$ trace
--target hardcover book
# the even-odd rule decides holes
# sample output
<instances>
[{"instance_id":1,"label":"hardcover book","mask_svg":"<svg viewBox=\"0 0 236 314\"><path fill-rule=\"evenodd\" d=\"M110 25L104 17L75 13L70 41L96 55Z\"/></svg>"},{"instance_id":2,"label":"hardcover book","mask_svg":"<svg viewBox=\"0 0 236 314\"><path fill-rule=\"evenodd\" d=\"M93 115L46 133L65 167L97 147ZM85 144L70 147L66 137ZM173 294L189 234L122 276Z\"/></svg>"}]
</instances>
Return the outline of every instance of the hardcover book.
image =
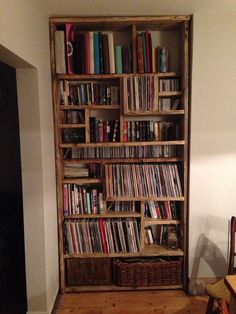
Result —
<instances>
[{"instance_id":1,"label":"hardcover book","mask_svg":"<svg viewBox=\"0 0 236 314\"><path fill-rule=\"evenodd\" d=\"M56 68L56 73L61 74L65 74L66 72L65 53L65 35L64 31L60 30L62 31L57 30L59 31L55 31L55 50Z\"/></svg>"},{"instance_id":2,"label":"hardcover book","mask_svg":"<svg viewBox=\"0 0 236 314\"><path fill-rule=\"evenodd\" d=\"M66 29L66 46L67 64L67 73L70 74L74 74L75 72L75 51L74 47L75 41L75 29L73 25L67 22L65 27Z\"/></svg>"}]
</instances>

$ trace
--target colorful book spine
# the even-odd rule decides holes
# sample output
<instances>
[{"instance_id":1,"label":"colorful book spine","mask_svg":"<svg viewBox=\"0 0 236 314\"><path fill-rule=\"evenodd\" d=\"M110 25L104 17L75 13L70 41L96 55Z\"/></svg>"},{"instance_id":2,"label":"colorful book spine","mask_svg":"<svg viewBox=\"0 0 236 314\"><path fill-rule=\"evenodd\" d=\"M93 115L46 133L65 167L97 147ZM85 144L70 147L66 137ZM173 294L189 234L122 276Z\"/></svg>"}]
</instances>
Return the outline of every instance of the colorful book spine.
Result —
<instances>
[{"instance_id":1,"label":"colorful book spine","mask_svg":"<svg viewBox=\"0 0 236 314\"><path fill-rule=\"evenodd\" d=\"M94 33L94 73L96 74L100 74L100 70L99 55L99 38L98 33Z\"/></svg>"},{"instance_id":2,"label":"colorful book spine","mask_svg":"<svg viewBox=\"0 0 236 314\"><path fill-rule=\"evenodd\" d=\"M114 48L114 42L113 33L109 33L108 36L108 43L109 55L109 59L110 73L113 74L115 73L115 65Z\"/></svg>"},{"instance_id":3,"label":"colorful book spine","mask_svg":"<svg viewBox=\"0 0 236 314\"><path fill-rule=\"evenodd\" d=\"M73 25L69 23L66 23L65 27L66 31L66 47L67 65L67 73L70 74L74 74L75 72L75 61L74 48L75 34L75 30Z\"/></svg>"},{"instance_id":4,"label":"colorful book spine","mask_svg":"<svg viewBox=\"0 0 236 314\"><path fill-rule=\"evenodd\" d=\"M94 74L94 39L93 32L89 32L89 42L90 54L89 52L90 58L90 72L88 73L93 74Z\"/></svg>"},{"instance_id":5,"label":"colorful book spine","mask_svg":"<svg viewBox=\"0 0 236 314\"><path fill-rule=\"evenodd\" d=\"M121 74L123 73L122 68L122 47L120 45L116 45L115 48L115 58L116 72L117 74Z\"/></svg>"}]
</instances>

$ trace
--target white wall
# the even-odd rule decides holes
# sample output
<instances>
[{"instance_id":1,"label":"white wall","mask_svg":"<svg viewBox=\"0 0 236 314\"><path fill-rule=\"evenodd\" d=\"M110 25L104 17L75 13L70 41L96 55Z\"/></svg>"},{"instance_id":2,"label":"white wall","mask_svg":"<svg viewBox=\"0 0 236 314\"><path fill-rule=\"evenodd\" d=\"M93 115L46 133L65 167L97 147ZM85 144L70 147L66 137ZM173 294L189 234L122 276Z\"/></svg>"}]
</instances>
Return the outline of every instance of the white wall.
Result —
<instances>
[{"instance_id":1,"label":"white wall","mask_svg":"<svg viewBox=\"0 0 236 314\"><path fill-rule=\"evenodd\" d=\"M190 239L189 243L190 261L189 273L191 277L207 277L223 275L226 269L228 220L234 212L234 199L236 166L235 146L236 126L234 119L236 109L235 102L236 85L235 66L236 4L234 0L206 0L196 1L182 0L176 1L134 0L130 1L100 0L95 1L89 0L51 0L47 1L25 0L17 1L9 0L0 2L0 60L19 67L32 68L17 71L20 118L25 225L25 234L27 277L27 288L29 312L48 313L51 307L58 289L58 276L56 210L53 140L53 125L50 80L48 17L58 15L143 15L194 14L193 27L192 107L191 139L190 198ZM8 48L11 58L6 54Z\"/></svg>"},{"instance_id":2,"label":"white wall","mask_svg":"<svg viewBox=\"0 0 236 314\"><path fill-rule=\"evenodd\" d=\"M227 271L228 245L228 225L230 217L236 213L235 203L236 179L236 125L235 121L236 113L235 99L236 91L236 64L235 60L236 50L236 22L235 15L224 15L194 14L193 43L192 99L191 159L190 183L190 276L195 277L223 276Z\"/></svg>"},{"instance_id":3,"label":"white wall","mask_svg":"<svg viewBox=\"0 0 236 314\"><path fill-rule=\"evenodd\" d=\"M53 125L50 77L48 18L43 7L44 1L30 1L26 0L16 1L0 1L0 60L16 67L20 124L21 153L22 157L22 173L24 213L27 291L28 305L28 313L50 313L58 290L58 260L57 237L54 158Z\"/></svg>"}]
</instances>

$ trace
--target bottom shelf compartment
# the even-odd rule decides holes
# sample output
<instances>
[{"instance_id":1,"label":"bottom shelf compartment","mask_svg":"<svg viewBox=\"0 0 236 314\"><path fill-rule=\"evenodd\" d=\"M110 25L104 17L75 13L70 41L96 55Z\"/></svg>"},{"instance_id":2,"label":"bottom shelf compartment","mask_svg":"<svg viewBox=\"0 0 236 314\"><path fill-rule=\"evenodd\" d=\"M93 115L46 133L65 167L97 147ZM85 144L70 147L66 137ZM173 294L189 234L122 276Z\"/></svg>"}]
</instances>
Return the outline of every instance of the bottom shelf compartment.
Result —
<instances>
[{"instance_id":1,"label":"bottom shelf compartment","mask_svg":"<svg viewBox=\"0 0 236 314\"><path fill-rule=\"evenodd\" d=\"M183 257L179 256L173 256L169 257L165 256L160 257L118 258L74 258L65 260L65 273L66 291L88 291L96 289L96 285L98 290L114 290L152 288L159 288L163 289L168 288L179 289L183 287Z\"/></svg>"},{"instance_id":2,"label":"bottom shelf compartment","mask_svg":"<svg viewBox=\"0 0 236 314\"><path fill-rule=\"evenodd\" d=\"M137 286L141 287L148 286L165 286L178 285L182 284L183 279L182 278L183 275L182 272L183 265L182 258L158 257L160 258L153 258L131 259L115 260L114 263L116 271L117 285L120 286Z\"/></svg>"}]
</instances>

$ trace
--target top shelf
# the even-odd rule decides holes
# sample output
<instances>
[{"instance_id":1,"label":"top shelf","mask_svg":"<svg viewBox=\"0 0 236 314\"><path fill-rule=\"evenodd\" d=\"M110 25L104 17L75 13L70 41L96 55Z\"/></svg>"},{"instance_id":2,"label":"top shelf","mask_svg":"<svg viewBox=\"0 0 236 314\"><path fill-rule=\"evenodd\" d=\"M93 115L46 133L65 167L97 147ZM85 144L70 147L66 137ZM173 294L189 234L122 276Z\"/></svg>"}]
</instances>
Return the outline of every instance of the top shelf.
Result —
<instances>
[{"instance_id":1,"label":"top shelf","mask_svg":"<svg viewBox=\"0 0 236 314\"><path fill-rule=\"evenodd\" d=\"M117 29L119 30L133 25L145 28L148 27L154 29L170 29L179 26L182 22L190 20L190 16L186 15L175 15L173 16L150 16L146 17L142 16L118 17L52 17L49 19L50 23L56 25L60 25L65 23L78 24L81 26L92 28L111 29Z\"/></svg>"}]
</instances>

